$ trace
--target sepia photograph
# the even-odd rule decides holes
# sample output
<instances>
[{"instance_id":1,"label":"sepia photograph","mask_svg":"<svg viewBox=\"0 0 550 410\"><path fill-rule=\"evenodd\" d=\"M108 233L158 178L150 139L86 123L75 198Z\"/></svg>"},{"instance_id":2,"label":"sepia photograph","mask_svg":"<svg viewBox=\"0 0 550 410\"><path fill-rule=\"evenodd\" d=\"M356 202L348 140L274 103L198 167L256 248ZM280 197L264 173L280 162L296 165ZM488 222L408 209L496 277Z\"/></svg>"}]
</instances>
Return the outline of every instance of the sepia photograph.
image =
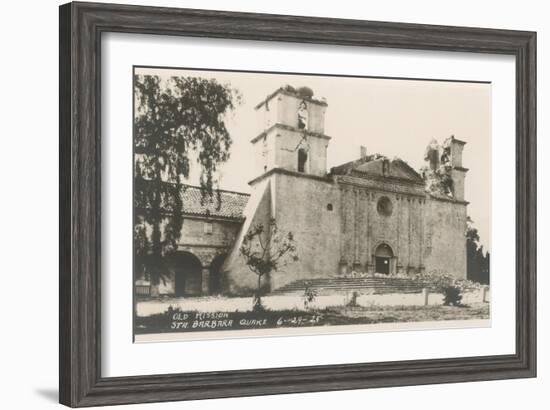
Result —
<instances>
[{"instance_id":1,"label":"sepia photograph","mask_svg":"<svg viewBox=\"0 0 550 410\"><path fill-rule=\"evenodd\" d=\"M133 252L133 326L135 342L146 342L235 337L280 336L356 332L491 327L491 155L492 147L491 82L475 81L373 77L133 66Z\"/></svg>"}]
</instances>

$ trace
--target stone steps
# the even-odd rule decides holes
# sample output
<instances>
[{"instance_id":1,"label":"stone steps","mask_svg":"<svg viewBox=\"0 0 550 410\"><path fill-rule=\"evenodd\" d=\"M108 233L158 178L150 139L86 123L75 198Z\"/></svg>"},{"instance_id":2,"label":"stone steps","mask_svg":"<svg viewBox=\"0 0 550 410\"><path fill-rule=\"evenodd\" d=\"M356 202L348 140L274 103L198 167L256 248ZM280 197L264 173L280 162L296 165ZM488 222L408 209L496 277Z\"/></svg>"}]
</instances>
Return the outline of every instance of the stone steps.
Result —
<instances>
[{"instance_id":1,"label":"stone steps","mask_svg":"<svg viewBox=\"0 0 550 410\"><path fill-rule=\"evenodd\" d=\"M307 287L313 289L319 294L328 293L347 292L355 290L368 290L376 294L399 293L420 293L426 284L408 278L376 277L354 278L340 278L332 277L329 278L300 279L285 285L273 291L272 294L282 294L303 293Z\"/></svg>"}]
</instances>

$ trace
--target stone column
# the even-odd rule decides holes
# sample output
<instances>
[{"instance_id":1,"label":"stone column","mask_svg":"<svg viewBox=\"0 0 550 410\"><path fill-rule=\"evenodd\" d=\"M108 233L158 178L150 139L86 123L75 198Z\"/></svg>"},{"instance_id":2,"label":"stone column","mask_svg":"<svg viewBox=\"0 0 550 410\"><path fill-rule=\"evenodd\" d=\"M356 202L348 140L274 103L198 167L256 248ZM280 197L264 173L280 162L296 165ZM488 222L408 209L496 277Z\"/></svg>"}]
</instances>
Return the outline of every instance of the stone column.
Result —
<instances>
[{"instance_id":1,"label":"stone column","mask_svg":"<svg viewBox=\"0 0 550 410\"><path fill-rule=\"evenodd\" d=\"M339 275L343 276L347 274L348 272L348 264L344 257L342 256L339 262L338 267L338 271Z\"/></svg>"},{"instance_id":2,"label":"stone column","mask_svg":"<svg viewBox=\"0 0 550 410\"><path fill-rule=\"evenodd\" d=\"M365 265L365 272L368 272L368 266L370 262L370 252L369 229L369 218L370 196L370 192L366 191L364 195L363 207L363 220L362 224L364 236L363 250Z\"/></svg>"},{"instance_id":3,"label":"stone column","mask_svg":"<svg viewBox=\"0 0 550 410\"><path fill-rule=\"evenodd\" d=\"M419 199L420 224L419 229L420 233L419 248L419 265L418 269L419 273L424 273L424 256L425 246L424 229L425 207L425 199Z\"/></svg>"},{"instance_id":4,"label":"stone column","mask_svg":"<svg viewBox=\"0 0 550 410\"><path fill-rule=\"evenodd\" d=\"M412 265L411 262L411 227L412 229L411 220L411 211L412 203L411 205L412 200L411 198L407 198L407 250L407 273L409 273Z\"/></svg>"},{"instance_id":5,"label":"stone column","mask_svg":"<svg viewBox=\"0 0 550 410\"><path fill-rule=\"evenodd\" d=\"M401 254L401 236L400 238L402 232L401 225L402 222L401 213L403 197L396 195L396 200L395 209L397 222L396 225L396 246L394 250L396 258L396 262L395 273L401 273L403 267L399 259L398 259Z\"/></svg>"},{"instance_id":6,"label":"stone column","mask_svg":"<svg viewBox=\"0 0 550 410\"><path fill-rule=\"evenodd\" d=\"M367 263L367 272L370 273L375 273L376 268L375 263L375 256L376 255L372 254L370 256L370 261L371 262Z\"/></svg>"},{"instance_id":7,"label":"stone column","mask_svg":"<svg viewBox=\"0 0 550 410\"><path fill-rule=\"evenodd\" d=\"M396 263L397 261L395 256L390 258L389 274L391 275L395 275L397 273L396 266L397 265Z\"/></svg>"},{"instance_id":8,"label":"stone column","mask_svg":"<svg viewBox=\"0 0 550 410\"><path fill-rule=\"evenodd\" d=\"M353 191L353 270L357 271L361 270L361 262L359 258L359 220L360 218L358 210L359 196L360 193L355 188Z\"/></svg>"},{"instance_id":9,"label":"stone column","mask_svg":"<svg viewBox=\"0 0 550 410\"><path fill-rule=\"evenodd\" d=\"M423 304L424 306L428 306L429 302L429 291L427 288L423 288L422 291L422 296Z\"/></svg>"},{"instance_id":10,"label":"stone column","mask_svg":"<svg viewBox=\"0 0 550 410\"><path fill-rule=\"evenodd\" d=\"M374 245L375 239L370 237L372 233L371 222L371 207L375 201L375 195L371 192L367 193L366 225L367 233L366 238L367 258L366 265L368 273L374 273L375 269L375 259L373 254L371 251L371 247Z\"/></svg>"},{"instance_id":11,"label":"stone column","mask_svg":"<svg viewBox=\"0 0 550 410\"><path fill-rule=\"evenodd\" d=\"M482 302L487 304L488 300L487 296L489 288L487 286L483 286L482 291Z\"/></svg>"},{"instance_id":12,"label":"stone column","mask_svg":"<svg viewBox=\"0 0 550 410\"><path fill-rule=\"evenodd\" d=\"M210 275L210 267L208 266L202 268L202 284L201 288L202 292L202 295L205 296L210 294L210 285L209 281Z\"/></svg>"},{"instance_id":13,"label":"stone column","mask_svg":"<svg viewBox=\"0 0 550 410\"><path fill-rule=\"evenodd\" d=\"M341 186L340 189L340 260L339 269L342 274L342 266L347 264L346 261L345 251L346 235L346 215L344 207L345 207L345 197L346 189Z\"/></svg>"}]
</instances>

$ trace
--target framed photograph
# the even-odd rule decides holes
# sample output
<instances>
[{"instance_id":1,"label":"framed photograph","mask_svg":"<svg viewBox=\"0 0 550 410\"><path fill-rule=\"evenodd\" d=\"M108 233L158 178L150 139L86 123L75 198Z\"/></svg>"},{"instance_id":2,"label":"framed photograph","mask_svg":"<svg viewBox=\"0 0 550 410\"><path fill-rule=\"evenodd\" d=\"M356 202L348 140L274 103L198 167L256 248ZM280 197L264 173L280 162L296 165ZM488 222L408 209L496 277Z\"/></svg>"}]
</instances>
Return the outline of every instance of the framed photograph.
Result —
<instances>
[{"instance_id":1,"label":"framed photograph","mask_svg":"<svg viewBox=\"0 0 550 410\"><path fill-rule=\"evenodd\" d=\"M71 2L60 7L60 403L73 407L532 377L536 376L536 33L517 31Z\"/></svg>"}]
</instances>

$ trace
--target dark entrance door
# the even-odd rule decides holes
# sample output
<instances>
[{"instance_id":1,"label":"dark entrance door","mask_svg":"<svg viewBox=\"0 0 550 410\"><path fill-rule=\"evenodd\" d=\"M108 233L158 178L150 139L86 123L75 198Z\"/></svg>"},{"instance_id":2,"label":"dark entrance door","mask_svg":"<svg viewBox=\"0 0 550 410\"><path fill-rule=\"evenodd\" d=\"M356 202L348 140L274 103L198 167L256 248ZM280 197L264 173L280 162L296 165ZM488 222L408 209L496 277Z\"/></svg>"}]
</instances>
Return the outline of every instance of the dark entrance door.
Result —
<instances>
[{"instance_id":1,"label":"dark entrance door","mask_svg":"<svg viewBox=\"0 0 550 410\"><path fill-rule=\"evenodd\" d=\"M393 272L391 270L391 259L395 256L390 246L385 243L381 243L376 249L374 254L375 258L375 272L384 274L388 275Z\"/></svg>"},{"instance_id":2,"label":"dark entrance door","mask_svg":"<svg viewBox=\"0 0 550 410\"><path fill-rule=\"evenodd\" d=\"M376 257L376 271L377 273L388 274L390 273L390 258L388 257Z\"/></svg>"}]
</instances>

